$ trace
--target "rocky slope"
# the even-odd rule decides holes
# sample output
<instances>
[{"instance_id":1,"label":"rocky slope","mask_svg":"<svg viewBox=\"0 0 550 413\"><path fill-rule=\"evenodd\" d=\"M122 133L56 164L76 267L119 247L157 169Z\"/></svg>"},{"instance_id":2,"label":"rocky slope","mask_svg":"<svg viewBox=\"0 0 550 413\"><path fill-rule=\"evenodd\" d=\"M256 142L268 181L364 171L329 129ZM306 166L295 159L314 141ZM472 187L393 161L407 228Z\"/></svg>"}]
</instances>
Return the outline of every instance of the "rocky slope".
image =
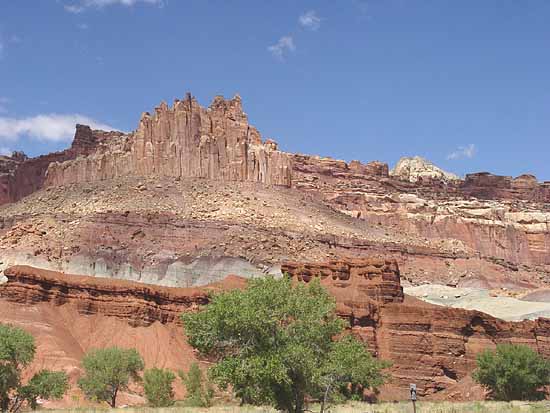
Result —
<instances>
[{"instance_id":1,"label":"rocky slope","mask_svg":"<svg viewBox=\"0 0 550 413\"><path fill-rule=\"evenodd\" d=\"M420 158L403 159L390 174L388 165L380 162L361 163L280 152L273 140L262 141L259 131L250 126L239 96L227 101L217 96L207 110L189 96L170 107L163 102L152 115L144 113L136 131L129 133L93 131L78 125L73 145L65 151L32 159L0 158L0 204L0 269L13 264L27 264L70 272L130 279L167 285L186 286L204 284L223 277L223 269L249 276L260 276L266 272L277 273L281 261L379 255L398 259L405 279L414 284L434 281L450 285L519 288L544 286L550 278L550 183L539 183L534 176L524 175L514 179L484 173L470 174L462 181Z\"/></svg>"}]
</instances>

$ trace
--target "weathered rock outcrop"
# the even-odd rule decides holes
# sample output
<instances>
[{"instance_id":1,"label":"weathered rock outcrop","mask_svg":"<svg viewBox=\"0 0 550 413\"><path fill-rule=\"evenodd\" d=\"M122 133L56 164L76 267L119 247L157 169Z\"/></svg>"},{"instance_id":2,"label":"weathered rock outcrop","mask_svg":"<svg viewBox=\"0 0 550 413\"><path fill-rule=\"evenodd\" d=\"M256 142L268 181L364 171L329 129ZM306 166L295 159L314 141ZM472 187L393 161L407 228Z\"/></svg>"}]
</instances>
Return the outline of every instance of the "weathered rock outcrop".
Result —
<instances>
[{"instance_id":1,"label":"weathered rock outcrop","mask_svg":"<svg viewBox=\"0 0 550 413\"><path fill-rule=\"evenodd\" d=\"M451 173L443 170L432 163L421 157L416 156L414 157L404 157L399 160L394 169L392 169L390 173L391 175L407 181L414 182L426 180L456 181L460 179L457 175Z\"/></svg>"},{"instance_id":2,"label":"weathered rock outcrop","mask_svg":"<svg viewBox=\"0 0 550 413\"><path fill-rule=\"evenodd\" d=\"M86 156L96 151L97 147L101 144L118 138L125 135L120 132L108 132L96 130L92 130L89 126L83 125L76 125L76 130L74 139L70 148L63 151L52 153L34 158L28 158L21 153L17 153L10 157L0 157L0 205L17 201L26 196L42 188L46 177L46 173L51 164L58 162L64 162L82 156Z\"/></svg>"},{"instance_id":3,"label":"weathered rock outcrop","mask_svg":"<svg viewBox=\"0 0 550 413\"><path fill-rule=\"evenodd\" d=\"M418 181L410 182L407 174L388 176L372 170L353 171L346 162L305 156L294 156L294 187L314 193L320 193L333 208L354 217L363 219L386 228L397 228L409 234L432 240L456 239L481 256L507 261L515 265L550 265L550 211L548 207L548 183L539 183L534 176L523 175L514 179L485 173L467 175L465 180L447 180L435 177L418 177Z\"/></svg>"},{"instance_id":4,"label":"weathered rock outcrop","mask_svg":"<svg viewBox=\"0 0 550 413\"><path fill-rule=\"evenodd\" d=\"M277 144L269 140L263 143L258 130L249 125L246 114L242 110L241 100L239 96L227 101L220 96L216 97L208 109L202 107L189 94L184 101L177 100L171 108L164 102L156 108L154 115L143 113L138 128L134 133L105 141L91 155L78 158L69 162L54 163L49 168L46 184L54 186L111 179L124 176L139 176L198 177L226 181L248 181L276 185L291 186L291 156L277 150Z\"/></svg>"},{"instance_id":5,"label":"weathered rock outcrop","mask_svg":"<svg viewBox=\"0 0 550 413\"><path fill-rule=\"evenodd\" d=\"M290 274L299 281L308 282L313 278L320 278L322 284L339 288L331 290L342 303L346 303L349 297L340 296L337 291L345 291L347 295L352 292L363 301L367 298L380 303L403 302L403 290L400 283L400 276L397 262L393 260L373 259L356 259L354 260L336 260L320 264L285 262L281 267L281 272Z\"/></svg>"},{"instance_id":6,"label":"weathered rock outcrop","mask_svg":"<svg viewBox=\"0 0 550 413\"><path fill-rule=\"evenodd\" d=\"M351 256L392 253L411 282L426 280L457 284L460 277L498 272L486 270L489 263L498 263L503 271L522 282L550 281L550 185L526 174L514 179L484 173L468 175L465 180L452 179L425 161L402 161L404 173L391 174L387 164L380 162L363 163L279 152L274 141L262 141L257 130L249 125L238 97L228 101L218 96L207 110L189 96L170 107L162 103L153 115L144 114L137 130L130 134L96 131L78 125L73 145L65 151L32 159L6 158L0 161L0 203L12 202L48 184L42 192L0 210L0 250L4 264L23 263L70 272L116 276L174 285L173 268L183 271L209 256L248 261L254 267L277 267L281 260L335 258L344 252ZM48 220L48 227L56 227L55 237L40 237L39 241L27 239L26 225ZM143 242L130 236L135 230L139 234L155 233L151 240L146 235ZM270 240L258 244L256 236ZM215 231L232 225L231 231ZM174 244L173 239L186 240Z\"/></svg>"},{"instance_id":7,"label":"weathered rock outcrop","mask_svg":"<svg viewBox=\"0 0 550 413\"><path fill-rule=\"evenodd\" d=\"M298 282L309 282L316 277L336 297L338 315L348 321L352 332L362 339L376 356L393 361L392 380L382 391L382 399L406 399L409 383L417 382L421 396L438 397L441 391L454 387L468 376L475 367L476 353L499 343L521 343L529 346L546 356L550 356L550 320L511 322L502 321L480 312L435 306L403 295L397 262L376 258L322 263L285 263L282 268ZM195 358L181 333L177 315L185 311L194 311L198 305L208 304L210 292L243 287L246 281L238 277L228 277L222 282L202 289L166 288L125 281L68 275L21 266L7 269L8 282L0 287L0 303L4 311L0 315L0 322L20 323L35 332L38 338L41 364L63 367L66 362L75 367L86 349L102 343L122 342L140 349L151 365L160 364L168 368L186 368ZM454 397L469 398L465 392ZM51 323L50 329L38 328ZM189 355L182 358L180 351Z\"/></svg>"},{"instance_id":8,"label":"weathered rock outcrop","mask_svg":"<svg viewBox=\"0 0 550 413\"><path fill-rule=\"evenodd\" d=\"M409 297L404 298L400 285L399 271L395 262L384 260L369 259L311 264L286 264L282 268L298 282L308 282L314 278L320 278L322 284L336 297L338 314L349 321L352 331L363 339L374 354L381 358L393 361L392 380L385 388L381 396L385 398L407 399L408 383L417 383L420 396L436 396L438 392L450 388L468 377L475 368L475 356L483 349L492 348L499 343L515 343L528 345L546 357L550 356L550 319L539 318L535 321L509 322L500 320L480 312L431 305ZM469 397L464 393L454 396L460 399Z\"/></svg>"},{"instance_id":9,"label":"weathered rock outcrop","mask_svg":"<svg viewBox=\"0 0 550 413\"><path fill-rule=\"evenodd\" d=\"M0 288L0 298L6 300L30 305L42 302L48 302L56 306L68 303L75 304L80 313L90 315L97 314L122 319L134 326L147 326L156 321L163 323L170 323L177 322L180 314L185 311L189 311L208 303L208 290L193 288L169 288L144 284L123 280L63 274L57 272L39 269L27 266L15 266L7 269L4 273L7 279L6 285Z\"/></svg>"}]
</instances>

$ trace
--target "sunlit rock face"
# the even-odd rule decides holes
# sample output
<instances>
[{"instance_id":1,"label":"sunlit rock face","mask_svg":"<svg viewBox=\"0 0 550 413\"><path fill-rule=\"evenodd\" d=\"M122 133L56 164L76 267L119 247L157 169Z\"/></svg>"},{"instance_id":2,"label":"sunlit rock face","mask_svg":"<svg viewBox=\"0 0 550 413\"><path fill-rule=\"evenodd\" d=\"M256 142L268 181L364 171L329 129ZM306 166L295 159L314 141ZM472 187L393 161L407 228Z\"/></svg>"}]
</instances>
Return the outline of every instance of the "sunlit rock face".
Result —
<instances>
[{"instance_id":1,"label":"sunlit rock face","mask_svg":"<svg viewBox=\"0 0 550 413\"><path fill-rule=\"evenodd\" d=\"M101 142L92 155L50 165L45 185L57 186L80 182L90 182L128 176L198 177L226 181L246 181L285 186L291 186L291 159L289 155L277 150L277 144L270 140L263 142L259 131L249 124L239 96L227 101L218 95L207 109L200 106L194 98L189 96L184 100L176 100L171 108L163 101L153 115L144 112L136 132Z\"/></svg>"}]
</instances>

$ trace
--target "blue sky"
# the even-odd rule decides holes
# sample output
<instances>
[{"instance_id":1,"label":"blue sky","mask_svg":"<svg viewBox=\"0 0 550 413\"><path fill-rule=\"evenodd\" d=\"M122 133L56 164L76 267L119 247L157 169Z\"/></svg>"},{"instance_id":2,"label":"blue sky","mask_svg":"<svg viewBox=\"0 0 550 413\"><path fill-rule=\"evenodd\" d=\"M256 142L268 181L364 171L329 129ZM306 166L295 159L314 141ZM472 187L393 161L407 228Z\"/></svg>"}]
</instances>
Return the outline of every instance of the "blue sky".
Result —
<instances>
[{"instance_id":1,"label":"blue sky","mask_svg":"<svg viewBox=\"0 0 550 413\"><path fill-rule=\"evenodd\" d=\"M457 174L486 170L508 176L531 172L541 180L550 180L550 0L454 0L331 0L319 1L277 0L0 0L0 151L19 149L33 156L68 146L76 122L130 131L136 127L141 112L152 110L162 99L170 103L190 90L204 106L216 95L241 95L251 122L267 137L275 138L283 150L324 155L347 160L382 160L392 165L402 156L420 155Z\"/></svg>"}]
</instances>

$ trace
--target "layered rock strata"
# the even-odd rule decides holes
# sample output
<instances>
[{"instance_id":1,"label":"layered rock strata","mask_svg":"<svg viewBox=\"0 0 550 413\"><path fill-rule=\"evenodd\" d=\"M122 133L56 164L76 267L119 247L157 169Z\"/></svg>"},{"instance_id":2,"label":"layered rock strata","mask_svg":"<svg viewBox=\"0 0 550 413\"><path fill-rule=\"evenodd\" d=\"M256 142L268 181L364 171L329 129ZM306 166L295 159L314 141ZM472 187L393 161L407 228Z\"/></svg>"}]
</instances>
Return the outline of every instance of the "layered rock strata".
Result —
<instances>
[{"instance_id":1,"label":"layered rock strata","mask_svg":"<svg viewBox=\"0 0 550 413\"><path fill-rule=\"evenodd\" d=\"M425 303L410 297L404 297L401 289L399 271L395 261L368 259L322 263L292 263L282 266L284 270L299 282L309 282L316 277L336 297L338 314L349 321L351 330L364 340L370 350L380 358L392 361L393 365L391 369L392 379L381 394L385 398L407 399L409 383L417 383L420 396L436 397L439 392L456 387L459 383L468 379L476 364L476 357L479 352L500 343L512 343L528 345L546 357L550 357L550 319L540 318L534 321L507 322L480 312L438 306ZM461 399L468 398L465 392L454 396Z\"/></svg>"},{"instance_id":2,"label":"layered rock strata","mask_svg":"<svg viewBox=\"0 0 550 413\"><path fill-rule=\"evenodd\" d=\"M417 383L420 397L439 398L468 379L475 366L475 358L478 353L499 343L515 343L528 345L545 356L550 356L550 320L541 318L535 321L507 322L480 312L431 305L403 295L398 266L394 260L369 259L320 263L287 263L282 266L297 282L309 282L316 277L336 297L338 315L347 321L352 332L362 339L376 357L392 361L391 380L382 390L382 399L406 399L409 383ZM86 348L115 342L137 347L146 354L149 365L156 365L155 356L167 368L187 368L194 358L178 324L178 315L185 311L194 311L198 306L208 303L210 292L244 287L245 281L237 277L226 278L222 283L199 289L166 288L110 279L98 279L40 270L29 267L14 267L5 271L9 281L0 287L0 303L5 311L0 314L0 322L19 323L34 332L38 338L41 365L61 367L77 366ZM474 397L465 392L452 396L461 399ZM52 324L48 329L39 328L45 324ZM133 342L140 337L148 342ZM190 355L177 357L180 351ZM122 330L129 341L119 335Z\"/></svg>"},{"instance_id":3,"label":"layered rock strata","mask_svg":"<svg viewBox=\"0 0 550 413\"><path fill-rule=\"evenodd\" d=\"M389 175L386 169L373 162L359 169L356 162L349 164L327 158L294 156L294 166L293 185L298 189L323 194L325 200L336 210L387 228L395 228L410 234L432 240L455 239L462 242L482 257L501 260L512 265L550 266L550 210L548 206L550 199L550 183L538 183L535 177L524 175L514 179L483 173L467 175L465 180L448 180L418 177L414 182ZM542 268L542 272L548 272L548 268Z\"/></svg>"},{"instance_id":4,"label":"layered rock strata","mask_svg":"<svg viewBox=\"0 0 550 413\"><path fill-rule=\"evenodd\" d=\"M308 263L286 262L281 266L281 271L294 277L299 281L308 283L312 278L320 278L321 282L348 292L352 291L363 301L367 298L379 303L402 302L404 296L400 281L400 276L397 262L393 260L373 259L355 259L353 260L335 260L320 264ZM341 298L334 290L336 298Z\"/></svg>"},{"instance_id":5,"label":"layered rock strata","mask_svg":"<svg viewBox=\"0 0 550 413\"><path fill-rule=\"evenodd\" d=\"M207 288L170 288L158 286L152 286L124 280L91 277L66 274L25 266L16 266L6 269L4 274L7 279L6 285L0 288L0 299L18 303L34 304L46 301L57 307L69 303L74 304L79 312L84 315L99 314L103 316L113 317L127 321L133 326L148 326L155 322L165 323L177 323L182 312L195 310L201 305L208 304L210 293L221 290L222 286L214 284ZM244 280L237 277L229 277L223 285L235 288L244 285Z\"/></svg>"}]
</instances>

